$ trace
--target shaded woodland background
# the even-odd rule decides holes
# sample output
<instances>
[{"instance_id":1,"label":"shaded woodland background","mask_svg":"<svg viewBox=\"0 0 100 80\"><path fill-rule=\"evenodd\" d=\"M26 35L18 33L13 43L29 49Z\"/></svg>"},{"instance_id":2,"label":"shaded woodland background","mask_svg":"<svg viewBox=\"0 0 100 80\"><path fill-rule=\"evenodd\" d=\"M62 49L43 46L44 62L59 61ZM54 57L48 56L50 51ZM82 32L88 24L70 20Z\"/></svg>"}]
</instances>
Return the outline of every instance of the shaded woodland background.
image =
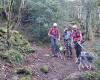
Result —
<instances>
[{"instance_id":1,"label":"shaded woodland background","mask_svg":"<svg viewBox=\"0 0 100 80\"><path fill-rule=\"evenodd\" d=\"M28 71L27 68L24 67L24 63L27 59L31 59L29 61L31 62L30 64L31 66L34 62L32 59L38 60L36 57L36 59L31 55L35 55L33 53L42 55L40 53L41 51L39 50L45 51L42 53L50 53L50 52L47 48L43 50L43 46L47 46L49 48L47 45L48 44L49 44L48 30L52 25L54 22L58 23L58 27L61 34L65 26L70 26L70 27L75 24L77 24L80 28L82 32L83 34L84 32L84 39L87 41L82 45L86 48L89 48L98 55L98 59L96 59L94 65L96 65L96 71L94 72L86 73L85 77L89 79L87 80L94 80L94 78L100 79L100 74L99 76L100 70L100 60L99 62L100 56L100 10L100 0L0 0L0 66L1 74L0 79L4 80L6 79L7 78L7 80L12 80L10 79L12 78L8 79L9 75L11 77L12 74L19 74L19 73L24 71L25 74L28 75L26 74L33 76L33 73L31 69L29 67ZM8 71L8 77L4 77L4 79L3 78L4 74L7 73L6 70L7 69L3 67L5 66L9 69ZM30 78L25 78L25 76L21 79L18 80L31 80L30 77L31 76L27 76ZM40 45L34 47L32 46L36 44ZM39 78L35 79L31 79L34 80L39 80L41 79ZM29 56L29 58L26 58L26 56ZM39 47L42 45L42 48ZM41 80L44 80L43 77ZM28 62L27 61L27 64L28 66ZM38 77L37 75L34 76ZM46 57L41 57L44 58ZM21 69L18 68L20 67ZM36 51L35 49L36 47Z\"/></svg>"},{"instance_id":2,"label":"shaded woodland background","mask_svg":"<svg viewBox=\"0 0 100 80\"><path fill-rule=\"evenodd\" d=\"M100 31L99 27L100 23L100 1L98 0L77 0L73 1L67 0L48 0L50 1L44 0L27 0L29 1L23 0L1 0L0 3L0 10L1 16L0 18L4 20L6 22L8 19L9 23L9 28L12 29L16 29L14 28L21 30L21 32L27 36L30 42L31 41L36 41L47 42L49 41L47 35L48 28L52 26L52 23L57 22L60 29L62 29L65 27L63 26L68 26L70 24L76 24L80 26L83 32L85 32L86 39L93 39L94 34L95 32L99 33ZM5 14L2 14L3 13ZM2 20L1 21L2 23Z\"/></svg>"}]
</instances>

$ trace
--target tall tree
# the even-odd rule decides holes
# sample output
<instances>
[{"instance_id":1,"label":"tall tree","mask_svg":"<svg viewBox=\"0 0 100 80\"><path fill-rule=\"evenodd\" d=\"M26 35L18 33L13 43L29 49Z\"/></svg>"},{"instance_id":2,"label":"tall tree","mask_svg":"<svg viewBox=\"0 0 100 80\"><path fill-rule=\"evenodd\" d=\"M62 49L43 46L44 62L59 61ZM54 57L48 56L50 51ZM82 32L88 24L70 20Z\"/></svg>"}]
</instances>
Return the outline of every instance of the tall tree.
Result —
<instances>
[{"instance_id":1,"label":"tall tree","mask_svg":"<svg viewBox=\"0 0 100 80\"><path fill-rule=\"evenodd\" d=\"M93 24L95 18L94 13L95 15L95 8L96 10L95 1L93 0L81 0L83 8L83 12L86 17L84 20L85 20L85 25L86 35L86 39L88 39L89 41L89 39L93 40L94 37L92 28L93 28L94 25Z\"/></svg>"},{"instance_id":2,"label":"tall tree","mask_svg":"<svg viewBox=\"0 0 100 80\"><path fill-rule=\"evenodd\" d=\"M13 0L9 0L8 3L8 13L7 17L8 15L7 23L8 21L7 26L7 46L8 44L7 48L10 49L10 32L11 20L11 13Z\"/></svg>"}]
</instances>

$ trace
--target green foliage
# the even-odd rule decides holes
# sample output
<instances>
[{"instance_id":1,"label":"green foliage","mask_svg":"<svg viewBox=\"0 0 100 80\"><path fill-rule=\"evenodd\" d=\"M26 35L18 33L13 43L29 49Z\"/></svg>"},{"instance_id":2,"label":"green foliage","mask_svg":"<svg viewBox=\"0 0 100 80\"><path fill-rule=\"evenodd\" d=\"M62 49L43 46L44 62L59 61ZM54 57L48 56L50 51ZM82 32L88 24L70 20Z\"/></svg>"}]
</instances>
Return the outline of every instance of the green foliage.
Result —
<instances>
[{"instance_id":1,"label":"green foliage","mask_svg":"<svg viewBox=\"0 0 100 80\"><path fill-rule=\"evenodd\" d=\"M100 55L100 46L97 42L95 48L95 52L99 57Z\"/></svg>"},{"instance_id":2,"label":"green foliage","mask_svg":"<svg viewBox=\"0 0 100 80\"><path fill-rule=\"evenodd\" d=\"M94 63L97 69L100 70L100 61L98 60L96 61L94 62L96 63Z\"/></svg>"},{"instance_id":3,"label":"green foliage","mask_svg":"<svg viewBox=\"0 0 100 80\"><path fill-rule=\"evenodd\" d=\"M30 80L29 77L23 77L19 80Z\"/></svg>"},{"instance_id":4,"label":"green foliage","mask_svg":"<svg viewBox=\"0 0 100 80\"><path fill-rule=\"evenodd\" d=\"M48 0L50 1L44 0L45 1L40 0L34 1L36 0L27 0L26 5L26 7L23 15L22 22L24 25L27 23L29 24L30 22L30 25L33 25L29 27L32 27L30 28L34 31L30 32L26 32L31 35L33 36L31 36L34 41L39 42L45 43L49 42L49 39L47 34L48 32L49 27L52 26L52 25L54 22L58 22L58 18L59 19L61 18L61 14L59 8L60 4L59 1L55 0Z\"/></svg>"},{"instance_id":5,"label":"green foliage","mask_svg":"<svg viewBox=\"0 0 100 80\"><path fill-rule=\"evenodd\" d=\"M22 67L24 68L19 68L15 70L15 73L19 75L31 75L32 74L32 70L31 69L27 67Z\"/></svg>"},{"instance_id":6,"label":"green foliage","mask_svg":"<svg viewBox=\"0 0 100 80\"><path fill-rule=\"evenodd\" d=\"M98 73L97 75L98 79L96 80L99 80L100 79L100 43L99 45L97 41L94 46L95 48L95 50L94 50L97 55L97 59L95 60L94 64L97 70L97 74ZM99 75L98 75L98 74L99 74Z\"/></svg>"},{"instance_id":7,"label":"green foliage","mask_svg":"<svg viewBox=\"0 0 100 80\"><path fill-rule=\"evenodd\" d=\"M11 63L10 59L9 59L8 55L2 54L0 54L0 59L2 59L4 61Z\"/></svg>"},{"instance_id":8,"label":"green foliage","mask_svg":"<svg viewBox=\"0 0 100 80\"><path fill-rule=\"evenodd\" d=\"M21 0L13 0L12 11L13 15L17 16L15 15L19 13L18 12L20 6Z\"/></svg>"},{"instance_id":9,"label":"green foliage","mask_svg":"<svg viewBox=\"0 0 100 80\"><path fill-rule=\"evenodd\" d=\"M33 37L35 42L41 42L45 43L49 42L48 33L48 29L47 28L39 27L35 27L37 28L33 29Z\"/></svg>"},{"instance_id":10,"label":"green foliage","mask_svg":"<svg viewBox=\"0 0 100 80\"><path fill-rule=\"evenodd\" d=\"M35 23L37 27L38 26L41 24L48 23L52 23L53 21L57 21L57 16L60 16L56 14L60 11L59 10L58 8L59 8L57 3L60 1L52 0L54 1L50 0L52 1L48 0L50 1L44 1L46 2L42 1L38 1L30 0L28 1L27 2L26 6L28 13L25 13L28 15L27 20L32 21L32 23L37 22Z\"/></svg>"},{"instance_id":11,"label":"green foliage","mask_svg":"<svg viewBox=\"0 0 100 80\"><path fill-rule=\"evenodd\" d=\"M15 46L13 47L16 51L17 50L24 55L26 54L33 53L36 51L30 47L25 47Z\"/></svg>"},{"instance_id":12,"label":"green foliage","mask_svg":"<svg viewBox=\"0 0 100 80\"><path fill-rule=\"evenodd\" d=\"M0 36L0 50L2 51L6 50L7 44L6 43L6 39L5 38L1 38Z\"/></svg>"},{"instance_id":13,"label":"green foliage","mask_svg":"<svg viewBox=\"0 0 100 80\"><path fill-rule=\"evenodd\" d=\"M0 14L1 12L3 7L2 2L2 0L0 2Z\"/></svg>"},{"instance_id":14,"label":"green foliage","mask_svg":"<svg viewBox=\"0 0 100 80\"><path fill-rule=\"evenodd\" d=\"M17 31L13 32L13 33L11 37L11 40L12 44L16 46L20 45L22 48L25 44L26 45L29 43L21 36L23 35L19 35L21 34Z\"/></svg>"},{"instance_id":15,"label":"green foliage","mask_svg":"<svg viewBox=\"0 0 100 80\"><path fill-rule=\"evenodd\" d=\"M26 0L25 2L25 6L23 6L23 8L20 13L21 13L21 24L26 25L26 24L30 25L26 27L31 27L32 30L29 31L24 25L23 27L27 34L32 35L32 40L39 42L48 42L48 37L47 32L49 27L52 26L52 23L56 22L61 26L60 28L62 28L62 26L64 26L68 23L75 22L76 24L84 26L84 30L86 26L86 13L88 12L87 8L88 9L91 11L92 17L90 18L91 20L91 22L88 18L88 24L93 26L96 25L97 21L100 21L96 19L99 18L97 14L98 12L97 13L96 2L97 2L99 6L100 0L90 0L88 3L88 0L83 0L79 1L79 0L77 2L73 1L61 0ZM12 16L11 14L12 19L14 19L18 20L17 19L17 16L19 11L18 11L20 6L21 0L13 0L12 8L11 13L12 11ZM2 6L3 2L2 1L4 0L1 0L0 3L0 4L3 8L5 6ZM5 0L7 4L7 1L9 1L9 0ZM15 20L14 21L12 20L12 22L13 24ZM82 3L80 2L83 1ZM5 5L7 6L9 5Z\"/></svg>"},{"instance_id":16,"label":"green foliage","mask_svg":"<svg viewBox=\"0 0 100 80\"><path fill-rule=\"evenodd\" d=\"M2 37L7 31L8 30L4 28L0 28L0 37Z\"/></svg>"},{"instance_id":17,"label":"green foliage","mask_svg":"<svg viewBox=\"0 0 100 80\"><path fill-rule=\"evenodd\" d=\"M5 28L0 28L0 50L2 51L6 51L7 44L6 43L6 35L5 35L7 31Z\"/></svg>"},{"instance_id":18,"label":"green foliage","mask_svg":"<svg viewBox=\"0 0 100 80\"><path fill-rule=\"evenodd\" d=\"M29 43L19 32L14 30L15 31L10 31L11 35L12 34L10 38L11 48L8 52L7 47L6 40L7 42L6 37L6 32L7 34L6 29L2 29L4 28L0 29L0 34L1 32L2 36L0 36L0 49L2 52L0 53L5 53L3 54L8 56L7 57L8 61L12 61L11 62L20 64L21 63L23 58L25 55L26 54L30 53L34 53L35 51L36 50L32 49L31 45ZM5 58L6 57L2 56L1 58Z\"/></svg>"},{"instance_id":19,"label":"green foliage","mask_svg":"<svg viewBox=\"0 0 100 80\"><path fill-rule=\"evenodd\" d=\"M96 2L99 7L100 5L100 0L95 0L98 2Z\"/></svg>"},{"instance_id":20,"label":"green foliage","mask_svg":"<svg viewBox=\"0 0 100 80\"><path fill-rule=\"evenodd\" d=\"M21 63L23 56L23 55L17 50L12 49L8 51L8 55L11 61L15 63L19 63L17 64Z\"/></svg>"},{"instance_id":21,"label":"green foliage","mask_svg":"<svg viewBox=\"0 0 100 80\"><path fill-rule=\"evenodd\" d=\"M100 78L100 74L97 72L87 72L83 74L82 73L82 77L83 77L87 80L99 80Z\"/></svg>"},{"instance_id":22,"label":"green foliage","mask_svg":"<svg viewBox=\"0 0 100 80\"><path fill-rule=\"evenodd\" d=\"M35 52L31 47L31 46L27 40L17 31L14 31L13 34L10 39L12 44L12 48L14 48L14 49L19 51L19 52L23 54L27 53L31 53Z\"/></svg>"},{"instance_id":23,"label":"green foliage","mask_svg":"<svg viewBox=\"0 0 100 80\"><path fill-rule=\"evenodd\" d=\"M95 51L98 56L100 56L100 49L97 50L97 48Z\"/></svg>"},{"instance_id":24,"label":"green foliage","mask_svg":"<svg viewBox=\"0 0 100 80\"><path fill-rule=\"evenodd\" d=\"M0 28L0 33L6 33L7 31L8 30L4 28Z\"/></svg>"}]
</instances>

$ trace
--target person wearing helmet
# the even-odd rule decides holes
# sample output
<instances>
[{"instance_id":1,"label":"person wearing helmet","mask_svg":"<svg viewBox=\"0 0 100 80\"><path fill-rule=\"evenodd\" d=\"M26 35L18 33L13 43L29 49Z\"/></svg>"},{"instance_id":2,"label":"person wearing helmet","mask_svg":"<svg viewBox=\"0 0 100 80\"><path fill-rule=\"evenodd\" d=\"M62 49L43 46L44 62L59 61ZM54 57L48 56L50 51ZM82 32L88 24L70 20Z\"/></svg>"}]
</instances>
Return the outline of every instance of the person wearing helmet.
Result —
<instances>
[{"instance_id":1,"label":"person wearing helmet","mask_svg":"<svg viewBox=\"0 0 100 80\"><path fill-rule=\"evenodd\" d=\"M64 43L66 43L66 40L70 40L71 38L71 31L67 28L65 28L63 34Z\"/></svg>"},{"instance_id":2,"label":"person wearing helmet","mask_svg":"<svg viewBox=\"0 0 100 80\"><path fill-rule=\"evenodd\" d=\"M82 38L82 34L80 30L77 25L73 25L72 29L73 27L72 36L73 40L76 52L76 58L77 56L76 64L77 62L82 50L81 44Z\"/></svg>"},{"instance_id":3,"label":"person wearing helmet","mask_svg":"<svg viewBox=\"0 0 100 80\"><path fill-rule=\"evenodd\" d=\"M59 51L58 47L57 46L57 39L59 39L59 32L57 27L57 23L53 23L53 26L49 29L48 36L50 37L51 41L51 47L54 58L55 56L56 58Z\"/></svg>"},{"instance_id":4,"label":"person wearing helmet","mask_svg":"<svg viewBox=\"0 0 100 80\"><path fill-rule=\"evenodd\" d=\"M67 52L67 57L70 58L72 57L72 45L71 47L73 40L72 42L71 30L70 29L66 27L64 30L63 36L64 42L64 47Z\"/></svg>"},{"instance_id":5,"label":"person wearing helmet","mask_svg":"<svg viewBox=\"0 0 100 80\"><path fill-rule=\"evenodd\" d=\"M73 37L74 42L81 41L82 41L82 34L80 30L77 25L73 25L72 29L73 28L72 34L73 33L72 35Z\"/></svg>"}]
</instances>

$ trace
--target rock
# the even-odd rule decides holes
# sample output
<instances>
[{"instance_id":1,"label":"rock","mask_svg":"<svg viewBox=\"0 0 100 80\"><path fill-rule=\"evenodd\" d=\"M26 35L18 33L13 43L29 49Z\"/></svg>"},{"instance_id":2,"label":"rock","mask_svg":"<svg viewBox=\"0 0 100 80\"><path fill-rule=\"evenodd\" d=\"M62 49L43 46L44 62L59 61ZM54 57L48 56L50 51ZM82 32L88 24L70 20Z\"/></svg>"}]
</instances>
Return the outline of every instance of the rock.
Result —
<instances>
[{"instance_id":1,"label":"rock","mask_svg":"<svg viewBox=\"0 0 100 80\"><path fill-rule=\"evenodd\" d=\"M44 73L48 73L49 69L48 66L44 65L46 66L43 66L40 70Z\"/></svg>"},{"instance_id":2,"label":"rock","mask_svg":"<svg viewBox=\"0 0 100 80\"><path fill-rule=\"evenodd\" d=\"M49 54L45 54L46 57L50 57L50 55Z\"/></svg>"}]
</instances>

